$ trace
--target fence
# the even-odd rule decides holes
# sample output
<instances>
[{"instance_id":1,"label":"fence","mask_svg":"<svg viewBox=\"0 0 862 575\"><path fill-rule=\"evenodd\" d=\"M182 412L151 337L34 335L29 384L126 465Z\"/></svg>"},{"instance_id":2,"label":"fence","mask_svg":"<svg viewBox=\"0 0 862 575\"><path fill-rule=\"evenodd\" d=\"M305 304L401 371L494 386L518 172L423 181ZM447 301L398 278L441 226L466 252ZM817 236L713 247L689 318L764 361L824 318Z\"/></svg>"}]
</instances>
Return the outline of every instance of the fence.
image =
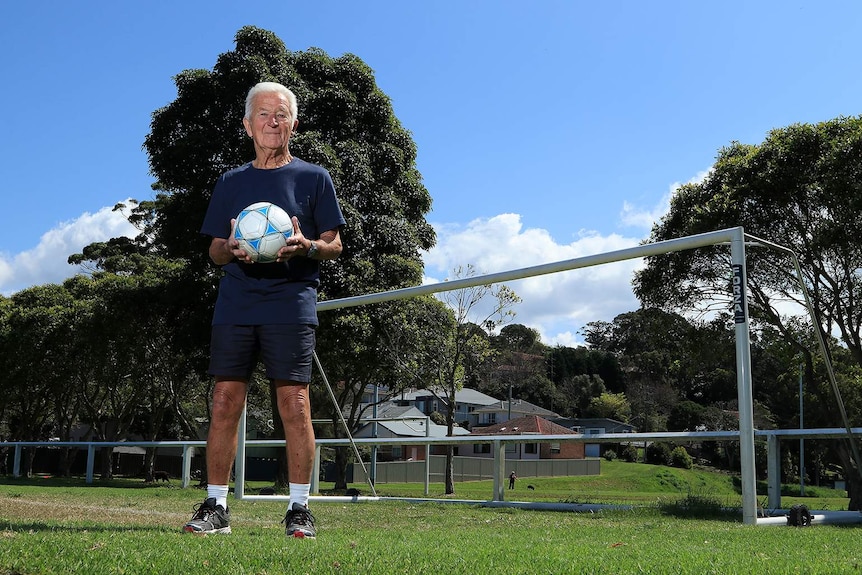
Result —
<instances>
[{"instance_id":1,"label":"fence","mask_svg":"<svg viewBox=\"0 0 862 575\"><path fill-rule=\"evenodd\" d=\"M506 460L506 470L514 471L518 477L565 477L591 475L600 475L601 467L600 458L584 459ZM426 465L424 461L397 461L376 464L376 484L395 483L416 483L425 481ZM453 477L456 482L494 479L496 461L490 458L455 456L453 460ZM429 478L431 482L443 482L445 477L445 456L431 456ZM368 479L361 465L354 463L353 470L354 483L367 482Z\"/></svg>"},{"instance_id":2,"label":"fence","mask_svg":"<svg viewBox=\"0 0 862 575\"><path fill-rule=\"evenodd\" d=\"M643 445L660 441L680 443L711 441L740 441L740 431L727 431L631 433L587 435L549 435L469 436L430 438L365 438L353 439L359 445L415 445L492 444L494 457L486 460L491 465L490 472L494 482L490 501L504 501L506 480L512 464L529 465L535 460L510 460L505 457L506 445L512 443L559 442L574 441L588 443L627 444L631 443ZM205 441L158 441L154 442L0 442L0 449L7 448L14 450L12 476L21 477L22 450L29 447L38 448L72 447L87 450L86 483L93 483L96 452L102 448L118 446L161 447L179 448L182 453L182 487L189 487L191 480L191 461L195 449L205 447ZM847 437L847 430L842 428L755 430L755 436L766 441L767 455L768 507L775 510L781 508L781 441L804 439L838 439ZM312 477L312 493L319 493L320 451L323 446L350 446L348 439L317 439L315 467ZM248 497L244 492L244 479L245 460L244 451L237 451L235 493L238 498ZM431 477L436 477L432 467L437 456L421 462L411 462L424 467L420 481L425 481L426 495ZM261 446L283 446L283 440L258 440L246 439L244 444L250 447ZM557 473L555 460L537 460L536 465L551 465L551 473ZM862 436L862 428L852 428L852 437ZM588 470L591 461L598 465L598 460L585 460ZM518 475L529 476L530 472L524 471ZM488 467L482 467L482 475Z\"/></svg>"}]
</instances>

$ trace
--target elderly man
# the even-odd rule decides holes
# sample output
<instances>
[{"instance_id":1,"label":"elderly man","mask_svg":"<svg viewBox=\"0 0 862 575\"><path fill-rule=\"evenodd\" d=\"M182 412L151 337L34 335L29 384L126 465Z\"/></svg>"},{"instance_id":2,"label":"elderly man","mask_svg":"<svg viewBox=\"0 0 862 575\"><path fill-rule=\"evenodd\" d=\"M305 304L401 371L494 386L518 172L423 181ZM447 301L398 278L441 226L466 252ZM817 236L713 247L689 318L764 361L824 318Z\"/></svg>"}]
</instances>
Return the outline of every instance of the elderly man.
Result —
<instances>
[{"instance_id":1,"label":"elderly man","mask_svg":"<svg viewBox=\"0 0 862 575\"><path fill-rule=\"evenodd\" d=\"M223 271L212 323L210 373L215 379L206 454L208 488L206 501L196 506L192 519L182 527L188 533L230 533L230 515L227 500L229 478L237 447L238 423L245 403L248 383L259 358L275 390L279 414L285 428L290 498L284 521L287 537L316 537L314 518L307 507L315 446L309 394L317 322L316 305L320 261L338 258L342 250L340 230L345 224L328 171L290 155L289 141L298 126L296 97L289 89L277 83L265 82L255 85L247 95L243 124L254 145L255 159L222 175L217 181L200 232L211 237L209 256ZM245 207L260 200L276 204L292 216L293 232L274 263L254 263L233 237L236 215Z\"/></svg>"}]
</instances>

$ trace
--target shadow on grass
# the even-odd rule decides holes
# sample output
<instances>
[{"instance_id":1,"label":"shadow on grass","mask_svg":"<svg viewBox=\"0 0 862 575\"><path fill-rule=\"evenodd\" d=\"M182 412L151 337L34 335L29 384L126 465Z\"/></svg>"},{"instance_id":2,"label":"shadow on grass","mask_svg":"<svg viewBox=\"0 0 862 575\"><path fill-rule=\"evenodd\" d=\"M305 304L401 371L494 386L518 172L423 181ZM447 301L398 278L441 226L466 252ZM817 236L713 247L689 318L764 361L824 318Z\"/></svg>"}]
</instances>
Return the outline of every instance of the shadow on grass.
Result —
<instances>
[{"instance_id":1,"label":"shadow on grass","mask_svg":"<svg viewBox=\"0 0 862 575\"><path fill-rule=\"evenodd\" d=\"M2 521L0 525L0 531L16 533L37 533L42 532L65 533L83 533L88 532L93 533L140 532L144 533L167 532L181 533L176 528L168 526L150 525L141 525L129 524L120 526L112 525L63 525L49 524L41 521L21 522Z\"/></svg>"},{"instance_id":2,"label":"shadow on grass","mask_svg":"<svg viewBox=\"0 0 862 575\"><path fill-rule=\"evenodd\" d=\"M91 483L87 483L84 477L72 477L68 478L52 476L39 476L27 478L16 478L8 477L0 477L0 485L13 486L27 486L51 488L88 487L106 487L130 489L151 489L159 487L180 487L180 483L147 483L139 478L132 478L96 479Z\"/></svg>"}]
</instances>

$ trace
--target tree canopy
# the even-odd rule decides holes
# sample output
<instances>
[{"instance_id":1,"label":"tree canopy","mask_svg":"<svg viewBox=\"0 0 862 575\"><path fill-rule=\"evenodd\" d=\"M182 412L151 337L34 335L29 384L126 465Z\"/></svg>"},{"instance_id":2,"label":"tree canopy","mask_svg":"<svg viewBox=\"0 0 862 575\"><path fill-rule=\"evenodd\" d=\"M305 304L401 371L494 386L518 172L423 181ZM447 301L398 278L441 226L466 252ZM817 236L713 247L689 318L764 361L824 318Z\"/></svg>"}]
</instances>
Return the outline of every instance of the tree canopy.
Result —
<instances>
[{"instance_id":1,"label":"tree canopy","mask_svg":"<svg viewBox=\"0 0 862 575\"><path fill-rule=\"evenodd\" d=\"M792 249L799 258L817 316L817 326L826 336L836 329L857 363L862 363L862 309L858 304L862 295L862 245L856 235L862 224L862 117L850 117L814 124L797 124L771 131L760 145L733 143L720 151L712 169L703 182L683 185L672 198L668 214L653 228L649 241L663 240L742 225L747 233ZM693 311L728 304L730 268L728 248L714 247L649 257L645 268L635 274L635 293L644 305L673 310ZM788 301L804 304L802 293L793 273L792 263L787 255L754 246L747 250L750 309L753 320L773 324L790 336L787 319L779 304Z\"/></svg>"}]
</instances>

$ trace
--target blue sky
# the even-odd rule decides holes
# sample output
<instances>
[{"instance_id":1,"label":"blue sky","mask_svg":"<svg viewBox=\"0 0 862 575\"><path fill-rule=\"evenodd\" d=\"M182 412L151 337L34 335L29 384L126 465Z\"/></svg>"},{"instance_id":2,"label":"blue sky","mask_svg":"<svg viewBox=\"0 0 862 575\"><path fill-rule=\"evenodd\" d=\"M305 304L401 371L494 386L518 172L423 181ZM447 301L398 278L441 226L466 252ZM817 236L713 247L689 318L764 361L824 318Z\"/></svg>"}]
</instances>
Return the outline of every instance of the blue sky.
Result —
<instances>
[{"instance_id":1,"label":"blue sky","mask_svg":"<svg viewBox=\"0 0 862 575\"><path fill-rule=\"evenodd\" d=\"M7 2L0 11L0 73L4 114L0 124L0 218L0 293L7 295L32 285L59 281L75 272L64 261L87 243L129 232L110 207L127 198L150 199L152 181L142 147L152 112L176 98L172 77L186 68L212 68L219 53L232 50L235 32L248 23L273 31L295 52L318 46L334 57L350 51L375 70L378 83L418 146L418 167L435 202L427 219L438 228L438 246L425 256L428 281L444 279L458 265L472 264L483 274L634 246L648 236L650 224L664 213L670 193L681 183L704 177L720 148L735 140L758 144L772 128L862 114L862 75L858 74L862 43L862 6L857 2L547 1L397 1L233 2L213 0L127 2L83 0L79 2ZM576 344L583 325L638 308L629 286L636 261L513 283L511 287L524 299L514 320L538 328L545 343Z\"/></svg>"}]
</instances>

